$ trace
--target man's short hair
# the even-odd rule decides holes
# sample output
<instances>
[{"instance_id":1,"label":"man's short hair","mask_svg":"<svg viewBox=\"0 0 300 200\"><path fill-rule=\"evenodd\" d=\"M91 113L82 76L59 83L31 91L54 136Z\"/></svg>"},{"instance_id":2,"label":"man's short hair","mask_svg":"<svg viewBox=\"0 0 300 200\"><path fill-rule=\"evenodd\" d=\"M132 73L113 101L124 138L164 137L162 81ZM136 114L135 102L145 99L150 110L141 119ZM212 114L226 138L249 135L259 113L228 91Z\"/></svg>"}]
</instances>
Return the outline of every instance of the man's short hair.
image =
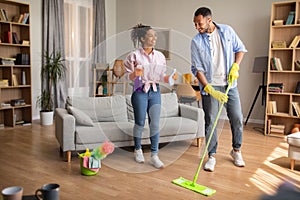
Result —
<instances>
[{"instance_id":1,"label":"man's short hair","mask_svg":"<svg viewBox=\"0 0 300 200\"><path fill-rule=\"evenodd\" d=\"M194 16L196 17L200 15L204 16L202 17L212 16L211 10L209 8L205 7L202 7L198 8L195 12Z\"/></svg>"}]
</instances>

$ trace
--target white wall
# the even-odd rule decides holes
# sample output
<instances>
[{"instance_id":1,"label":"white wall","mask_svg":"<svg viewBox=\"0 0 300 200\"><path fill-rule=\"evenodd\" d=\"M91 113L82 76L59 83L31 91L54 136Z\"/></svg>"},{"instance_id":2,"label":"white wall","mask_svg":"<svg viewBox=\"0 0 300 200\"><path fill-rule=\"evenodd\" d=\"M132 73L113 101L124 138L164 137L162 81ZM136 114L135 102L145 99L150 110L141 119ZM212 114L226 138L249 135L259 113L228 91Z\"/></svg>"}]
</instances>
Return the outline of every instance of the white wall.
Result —
<instances>
[{"instance_id":1,"label":"white wall","mask_svg":"<svg viewBox=\"0 0 300 200\"><path fill-rule=\"evenodd\" d=\"M213 15L213 20L218 23L222 23L231 25L244 43L248 51L245 55L244 59L240 66L240 76L238 80L244 118L246 118L249 111L257 90L262 80L262 74L252 73L253 62L255 57L264 56L268 56L269 35L271 7L272 2L276 2L276 0L254 0L250 1L246 0L225 0L221 1L211 0L190 0L186 1L182 0L125 0L117 0L117 16L116 20L117 32L122 32L127 30L131 27L138 23L142 23L150 25L154 27L170 28L174 31L176 38L173 45L181 49L177 52L183 52L184 60L177 55L172 58L168 61L168 65L176 67L182 73L190 73L190 40L197 32L194 27L193 20L194 11L199 7L204 6L211 8ZM264 117L264 108L261 103L261 94L256 103L249 121L263 123Z\"/></svg>"},{"instance_id":2,"label":"white wall","mask_svg":"<svg viewBox=\"0 0 300 200\"><path fill-rule=\"evenodd\" d=\"M249 52L246 54L241 66L239 82L239 86L244 116L246 118L258 87L261 82L261 74L256 74L252 73L253 62L255 57L268 55L269 31L269 21L271 9L271 3L279 0L255 0L249 1L243 0L239 1L235 0L214 1L210 0L190 0L186 1L182 0L154 0L150 1L146 0L106 0L107 37L110 39L121 33L120 40L127 40L122 42L128 43L128 49L132 48L129 36L126 32L129 28L138 23L145 23L156 27L171 28L179 44L172 45L175 48L182 48L177 52L182 52L184 59L175 54L168 62L169 65L178 68L181 73L189 73L189 56L190 52L189 45L190 40L196 33L193 22L193 15L195 10L201 6L209 6L212 10L214 20L219 23L225 23L231 25L236 31L245 44ZM39 76L41 60L42 38L42 1L30 0L19 0L17 1L31 4L30 5L31 37L32 81L32 87L33 119L39 118L39 110L35 107L36 98L40 92L40 80ZM261 106L261 99L259 98L251 115L251 121L262 122L264 118L263 106Z\"/></svg>"}]
</instances>

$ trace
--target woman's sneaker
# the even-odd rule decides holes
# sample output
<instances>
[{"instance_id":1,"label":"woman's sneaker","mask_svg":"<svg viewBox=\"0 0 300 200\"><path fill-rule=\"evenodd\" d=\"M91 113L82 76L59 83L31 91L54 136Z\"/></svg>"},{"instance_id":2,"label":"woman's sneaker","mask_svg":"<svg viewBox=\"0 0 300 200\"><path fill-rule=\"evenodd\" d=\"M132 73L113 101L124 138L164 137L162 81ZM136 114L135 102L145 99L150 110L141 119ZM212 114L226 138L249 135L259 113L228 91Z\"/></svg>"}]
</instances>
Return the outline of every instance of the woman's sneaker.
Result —
<instances>
[{"instance_id":1,"label":"woman's sneaker","mask_svg":"<svg viewBox=\"0 0 300 200\"><path fill-rule=\"evenodd\" d=\"M234 164L239 167L244 167L245 165L245 163L242 157L241 151L237 151L231 150L230 154L234 160Z\"/></svg>"},{"instance_id":2,"label":"woman's sneaker","mask_svg":"<svg viewBox=\"0 0 300 200\"><path fill-rule=\"evenodd\" d=\"M145 161L143 154L143 153L142 149L138 149L140 150L135 150L134 153L135 157L135 161L139 163L144 163Z\"/></svg>"},{"instance_id":3,"label":"woman's sneaker","mask_svg":"<svg viewBox=\"0 0 300 200\"><path fill-rule=\"evenodd\" d=\"M162 161L161 161L157 155L153 155L152 157L151 155L150 164L159 169L164 167L164 165Z\"/></svg>"},{"instance_id":4,"label":"woman's sneaker","mask_svg":"<svg viewBox=\"0 0 300 200\"><path fill-rule=\"evenodd\" d=\"M213 172L216 164L216 159L212 156L210 156L204 167L204 170L207 171Z\"/></svg>"}]
</instances>

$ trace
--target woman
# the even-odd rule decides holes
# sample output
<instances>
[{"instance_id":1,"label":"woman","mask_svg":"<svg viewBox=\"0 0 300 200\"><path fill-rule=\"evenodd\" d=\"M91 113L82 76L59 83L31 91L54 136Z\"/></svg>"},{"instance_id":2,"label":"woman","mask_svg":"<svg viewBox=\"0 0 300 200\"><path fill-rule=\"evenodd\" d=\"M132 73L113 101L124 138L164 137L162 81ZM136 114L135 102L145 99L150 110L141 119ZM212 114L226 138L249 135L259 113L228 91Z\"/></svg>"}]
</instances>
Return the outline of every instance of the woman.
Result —
<instances>
[{"instance_id":1,"label":"woman","mask_svg":"<svg viewBox=\"0 0 300 200\"><path fill-rule=\"evenodd\" d=\"M141 143L141 139L146 117L146 112L148 115L148 119L150 131L151 151L151 156L150 163L157 168L163 168L164 166L163 162L159 159L158 155L159 137L160 137L159 126L161 107L161 99L159 82L163 81L167 83L169 82L169 76L165 76L166 70L166 60L164 55L160 52L154 49L157 39L156 32L149 26L139 24L132 28L131 37L135 48L138 47L127 56L124 62L128 77L130 80L134 81L134 90L131 99L134 112L135 123L133 131L135 147L134 154L136 162L140 163L144 163L145 161L143 154ZM172 78L176 81L177 77L176 73Z\"/></svg>"}]
</instances>

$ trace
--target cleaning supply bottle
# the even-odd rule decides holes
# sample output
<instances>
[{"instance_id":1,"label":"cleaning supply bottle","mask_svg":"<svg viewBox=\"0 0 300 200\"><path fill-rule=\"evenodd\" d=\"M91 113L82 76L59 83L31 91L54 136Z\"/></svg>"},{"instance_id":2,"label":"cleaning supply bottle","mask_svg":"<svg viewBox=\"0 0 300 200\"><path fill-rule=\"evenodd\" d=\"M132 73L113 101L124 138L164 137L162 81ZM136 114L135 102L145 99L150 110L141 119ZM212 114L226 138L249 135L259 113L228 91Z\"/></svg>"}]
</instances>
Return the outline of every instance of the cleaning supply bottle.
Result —
<instances>
[{"instance_id":1,"label":"cleaning supply bottle","mask_svg":"<svg viewBox=\"0 0 300 200\"><path fill-rule=\"evenodd\" d=\"M103 86L101 85L99 85L97 90L98 90L97 94L99 95L103 95Z\"/></svg>"}]
</instances>

